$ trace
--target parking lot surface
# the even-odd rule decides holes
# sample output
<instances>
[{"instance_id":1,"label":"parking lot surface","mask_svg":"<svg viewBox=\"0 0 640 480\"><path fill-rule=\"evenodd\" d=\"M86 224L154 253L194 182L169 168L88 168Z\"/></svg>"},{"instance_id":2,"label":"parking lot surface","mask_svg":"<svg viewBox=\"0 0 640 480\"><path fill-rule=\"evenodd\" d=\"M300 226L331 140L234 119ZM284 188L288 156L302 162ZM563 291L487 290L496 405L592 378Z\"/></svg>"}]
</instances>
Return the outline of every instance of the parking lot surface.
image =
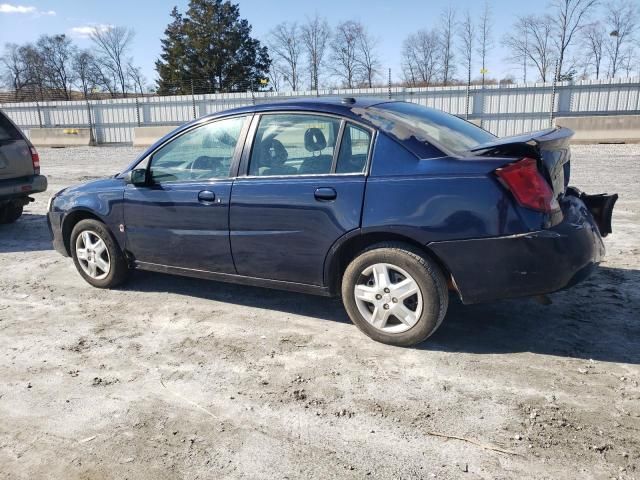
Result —
<instances>
[{"instance_id":1,"label":"parking lot surface","mask_svg":"<svg viewBox=\"0 0 640 480\"><path fill-rule=\"evenodd\" d=\"M419 347L404 349L377 344L363 335L348 320L339 300L136 271L125 287L110 291L92 288L76 273L72 261L52 251L45 216L48 195L66 186L119 171L141 151L128 147L40 149L42 169L51 184L16 224L0 227L0 479L320 478L598 478L640 479L640 145L578 146L573 148L572 184L590 193L617 192L621 197L614 213L613 234L605 240L609 255L596 274L575 288L552 295L553 304L546 306L525 298L466 307L454 299L441 330Z\"/></svg>"}]
</instances>

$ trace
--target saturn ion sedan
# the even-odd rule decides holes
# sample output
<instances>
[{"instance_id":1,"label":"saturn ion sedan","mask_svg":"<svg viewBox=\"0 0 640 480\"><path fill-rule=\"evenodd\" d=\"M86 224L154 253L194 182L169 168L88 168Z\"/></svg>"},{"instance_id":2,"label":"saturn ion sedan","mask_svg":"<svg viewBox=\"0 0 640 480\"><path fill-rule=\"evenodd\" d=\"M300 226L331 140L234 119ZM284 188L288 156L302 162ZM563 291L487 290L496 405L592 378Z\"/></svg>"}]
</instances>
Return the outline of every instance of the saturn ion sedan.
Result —
<instances>
[{"instance_id":1,"label":"saturn ion sedan","mask_svg":"<svg viewBox=\"0 0 640 480\"><path fill-rule=\"evenodd\" d=\"M501 139L460 118L412 103L376 99L332 98L264 104L221 112L186 124L161 139L119 174L59 191L50 201L48 219L56 251L72 257L79 274L91 285L101 288L115 287L127 279L133 268L313 294L341 296L348 316L367 336L389 345L408 346L425 340L439 327L446 314L450 290L467 304L511 297L539 296L571 286L587 276L605 255L602 238L611 232L611 215L617 195L587 195L569 186L571 130L558 128Z\"/></svg>"}]
</instances>

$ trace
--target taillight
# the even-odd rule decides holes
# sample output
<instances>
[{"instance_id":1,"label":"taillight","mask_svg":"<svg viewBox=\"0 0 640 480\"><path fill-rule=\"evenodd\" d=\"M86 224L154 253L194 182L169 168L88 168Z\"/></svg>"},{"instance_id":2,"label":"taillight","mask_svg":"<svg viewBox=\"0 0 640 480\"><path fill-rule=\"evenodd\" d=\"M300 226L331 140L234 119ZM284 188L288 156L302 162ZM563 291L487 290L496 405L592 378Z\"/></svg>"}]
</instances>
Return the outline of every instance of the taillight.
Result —
<instances>
[{"instance_id":1,"label":"taillight","mask_svg":"<svg viewBox=\"0 0 640 480\"><path fill-rule=\"evenodd\" d=\"M36 175L40 173L40 162L39 155L35 147L30 147L31 156L33 168Z\"/></svg>"},{"instance_id":2,"label":"taillight","mask_svg":"<svg viewBox=\"0 0 640 480\"><path fill-rule=\"evenodd\" d=\"M496 170L495 173L502 182L512 193L521 206L542 212L549 213L559 208L558 203L550 186L546 180L541 174L538 169L536 160L531 158L523 158L523 159Z\"/></svg>"}]
</instances>

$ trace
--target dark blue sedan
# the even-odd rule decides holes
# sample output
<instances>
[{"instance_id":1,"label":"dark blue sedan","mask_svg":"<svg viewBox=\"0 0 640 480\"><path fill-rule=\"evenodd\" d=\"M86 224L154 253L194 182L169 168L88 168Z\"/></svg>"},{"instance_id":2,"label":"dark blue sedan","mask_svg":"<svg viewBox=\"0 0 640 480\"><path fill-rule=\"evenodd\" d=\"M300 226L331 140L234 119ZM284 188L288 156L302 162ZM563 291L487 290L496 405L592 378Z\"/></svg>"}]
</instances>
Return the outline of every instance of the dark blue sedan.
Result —
<instances>
[{"instance_id":1,"label":"dark blue sedan","mask_svg":"<svg viewBox=\"0 0 640 480\"><path fill-rule=\"evenodd\" d=\"M449 290L454 290L465 304L503 298L541 295L562 289L584 279L605 254L602 238L611 231L611 214L617 195L588 195L568 186L571 130L555 129L501 139L455 116L411 103L349 98L273 103L221 112L184 125L157 142L122 172L110 178L71 187L57 193L51 200L48 217L55 248L65 256L72 256L80 275L90 284L104 289L124 282L133 268L324 295L341 295L349 317L369 337L388 344L407 346L423 341L437 329L446 314Z\"/></svg>"}]
</instances>

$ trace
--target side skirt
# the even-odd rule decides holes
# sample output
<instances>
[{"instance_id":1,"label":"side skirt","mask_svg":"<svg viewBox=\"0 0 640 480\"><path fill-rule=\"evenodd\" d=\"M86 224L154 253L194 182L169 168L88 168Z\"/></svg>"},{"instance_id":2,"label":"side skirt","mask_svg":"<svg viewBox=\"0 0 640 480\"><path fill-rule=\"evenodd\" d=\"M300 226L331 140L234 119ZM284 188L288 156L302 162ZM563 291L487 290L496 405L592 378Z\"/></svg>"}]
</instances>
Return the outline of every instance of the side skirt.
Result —
<instances>
[{"instance_id":1,"label":"side skirt","mask_svg":"<svg viewBox=\"0 0 640 480\"><path fill-rule=\"evenodd\" d=\"M324 296L331 296L329 289L321 286L274 280L243 276L234 274L212 272L200 270L169 266L146 262L134 261L134 268L143 270L210 280L236 284L268 288Z\"/></svg>"}]
</instances>

